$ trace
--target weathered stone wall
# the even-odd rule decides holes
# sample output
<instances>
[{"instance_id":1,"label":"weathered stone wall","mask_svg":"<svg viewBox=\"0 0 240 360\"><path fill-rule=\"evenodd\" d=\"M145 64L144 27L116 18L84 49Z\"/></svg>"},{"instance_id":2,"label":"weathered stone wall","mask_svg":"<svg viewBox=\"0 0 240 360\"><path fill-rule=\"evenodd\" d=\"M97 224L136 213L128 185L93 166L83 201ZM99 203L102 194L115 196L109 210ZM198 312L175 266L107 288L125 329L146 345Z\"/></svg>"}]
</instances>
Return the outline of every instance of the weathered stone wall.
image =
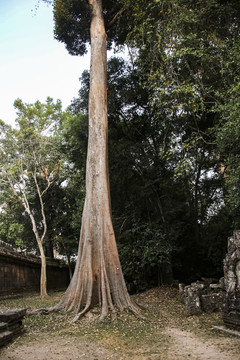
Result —
<instances>
[{"instance_id":1,"label":"weathered stone wall","mask_svg":"<svg viewBox=\"0 0 240 360\"><path fill-rule=\"evenodd\" d=\"M39 257L32 255L19 253L11 247L11 246L0 241L0 296L6 295L19 292L30 291L39 291L40 283L41 262ZM47 259L47 286L48 290L55 290L66 289L69 283L69 271L67 266L60 266L60 261L55 259Z\"/></svg>"}]
</instances>

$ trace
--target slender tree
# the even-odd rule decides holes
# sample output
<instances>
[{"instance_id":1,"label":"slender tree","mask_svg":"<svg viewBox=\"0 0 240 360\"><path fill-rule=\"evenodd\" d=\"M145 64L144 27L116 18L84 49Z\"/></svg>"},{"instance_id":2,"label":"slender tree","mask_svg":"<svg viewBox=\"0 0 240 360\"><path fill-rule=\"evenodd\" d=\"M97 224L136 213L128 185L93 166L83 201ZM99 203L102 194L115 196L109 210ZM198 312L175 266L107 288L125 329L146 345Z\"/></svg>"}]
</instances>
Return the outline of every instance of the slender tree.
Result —
<instances>
[{"instance_id":1,"label":"slender tree","mask_svg":"<svg viewBox=\"0 0 240 360\"><path fill-rule=\"evenodd\" d=\"M0 172L1 177L0 184L1 189L8 197L4 200L7 205L9 196L14 196L22 206L30 220L39 251L41 260L40 293L43 298L47 293L46 254L45 256L44 243L47 232L47 225L45 208L46 200L46 195L58 175L60 163L59 156L56 145L52 137L43 135L46 130L50 131L50 128L55 120L61 116L61 103L53 104L52 99L48 98L46 104L42 104L38 101L34 104L25 104L20 100L15 100L15 106L18 111L18 117L17 122L19 129L13 129L1 121L0 124L1 131L0 146L1 171ZM40 206L40 212L37 211L33 204L34 198L37 198Z\"/></svg>"}]
</instances>

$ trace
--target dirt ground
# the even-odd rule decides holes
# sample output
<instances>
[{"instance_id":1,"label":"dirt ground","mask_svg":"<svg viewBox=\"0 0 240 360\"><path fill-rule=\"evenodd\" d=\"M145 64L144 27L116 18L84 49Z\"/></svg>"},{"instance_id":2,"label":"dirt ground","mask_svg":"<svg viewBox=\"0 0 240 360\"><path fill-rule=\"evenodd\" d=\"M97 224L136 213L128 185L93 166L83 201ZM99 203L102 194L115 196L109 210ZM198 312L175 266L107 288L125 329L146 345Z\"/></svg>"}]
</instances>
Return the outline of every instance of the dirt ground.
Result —
<instances>
[{"instance_id":1,"label":"dirt ground","mask_svg":"<svg viewBox=\"0 0 240 360\"><path fill-rule=\"evenodd\" d=\"M204 315L186 318L184 311L184 307L179 298L176 291L171 289L154 289L138 296L137 300L148 307L148 314L154 313L154 319L159 319L158 323L151 320L153 325L147 325L141 320L135 320L129 314L113 325L109 322L105 324L93 322L90 316L85 320L85 325L70 325L66 327L60 324L62 320L57 317L45 321L55 321L56 328L49 328L49 323L25 324L28 328L26 333L0 350L0 360L77 360L81 359L90 360L124 360L128 359L137 360L183 360L187 359L206 360L240 360L240 337L228 335L214 329L212 325L221 323L221 318L219 314Z\"/></svg>"},{"instance_id":2,"label":"dirt ground","mask_svg":"<svg viewBox=\"0 0 240 360\"><path fill-rule=\"evenodd\" d=\"M156 348L153 354L151 349L143 349L139 348L134 354L125 354L118 351L118 349L108 349L104 348L104 344L94 343L90 343L81 339L81 342L77 339L59 338L50 339L44 338L29 342L17 341L0 352L0 360L76 360L80 359L93 360L102 360L113 359L111 360L131 359L135 360L140 359L163 359L175 360L194 359L205 360L209 359L214 360L240 360L240 354L235 354L231 352L231 341L224 339L207 341L195 336L194 334L175 328L167 328L166 332L171 339L170 346L165 348L165 354L158 353L157 348L158 339L155 339L156 343ZM221 350L222 346L227 349Z\"/></svg>"}]
</instances>

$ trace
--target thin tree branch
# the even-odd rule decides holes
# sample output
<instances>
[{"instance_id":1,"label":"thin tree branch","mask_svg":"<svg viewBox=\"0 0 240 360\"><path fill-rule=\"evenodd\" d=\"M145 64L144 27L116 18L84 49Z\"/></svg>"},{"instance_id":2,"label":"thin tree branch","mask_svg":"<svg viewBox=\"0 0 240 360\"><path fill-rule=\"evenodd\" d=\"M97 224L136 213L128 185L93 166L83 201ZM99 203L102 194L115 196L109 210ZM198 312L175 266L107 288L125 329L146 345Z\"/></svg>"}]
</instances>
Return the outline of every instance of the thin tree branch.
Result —
<instances>
[{"instance_id":1,"label":"thin tree branch","mask_svg":"<svg viewBox=\"0 0 240 360\"><path fill-rule=\"evenodd\" d=\"M121 8L114 16L111 21L110 20L107 24L107 29L111 28L116 22L120 15L122 15L122 13L123 13L125 9L123 8Z\"/></svg>"},{"instance_id":2,"label":"thin tree branch","mask_svg":"<svg viewBox=\"0 0 240 360\"><path fill-rule=\"evenodd\" d=\"M41 212L43 221L44 228L43 233L41 237L41 243L42 243L45 237L47 230L47 225L46 218L45 214L43 201L42 198L43 192L42 195L37 181L36 173L35 171L32 175L34 180L38 195L40 203L41 208ZM48 183L47 190L50 186L49 181Z\"/></svg>"}]
</instances>

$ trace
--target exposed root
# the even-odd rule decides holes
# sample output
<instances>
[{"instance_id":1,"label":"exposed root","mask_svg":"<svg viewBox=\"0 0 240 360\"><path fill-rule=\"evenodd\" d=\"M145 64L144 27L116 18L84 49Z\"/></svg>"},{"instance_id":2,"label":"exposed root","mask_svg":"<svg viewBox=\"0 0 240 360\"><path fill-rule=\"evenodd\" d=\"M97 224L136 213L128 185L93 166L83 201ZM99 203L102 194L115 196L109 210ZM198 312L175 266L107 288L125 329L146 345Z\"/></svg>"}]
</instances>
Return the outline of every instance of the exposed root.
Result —
<instances>
[{"instance_id":1,"label":"exposed root","mask_svg":"<svg viewBox=\"0 0 240 360\"><path fill-rule=\"evenodd\" d=\"M55 306L51 308L43 308L33 311L29 311L27 315L45 315L62 310L76 314L72 320L73 323L81 319L94 306L98 303L100 310L100 320L107 318L110 313L113 318L117 318L117 313L125 310L129 310L138 318L147 320L142 315L140 310L141 306L137 305L129 295L124 279L119 259L113 230L111 222L102 220L99 232L93 236L99 241L95 241L95 248L89 238L89 233L93 237L89 216L85 215L89 213L84 211L81 233L81 240L79 246L79 254L73 277L69 286L59 303ZM104 218L105 211L100 218Z\"/></svg>"},{"instance_id":2,"label":"exposed root","mask_svg":"<svg viewBox=\"0 0 240 360\"><path fill-rule=\"evenodd\" d=\"M27 310L26 316L27 314L27 316L38 315L47 315L54 312L57 312L63 309L63 307L58 304L56 306L49 308L42 308L34 310Z\"/></svg>"},{"instance_id":3,"label":"exposed root","mask_svg":"<svg viewBox=\"0 0 240 360\"><path fill-rule=\"evenodd\" d=\"M79 320L89 311L91 307L90 305L86 305L85 308L72 319L71 323L74 323Z\"/></svg>"},{"instance_id":4,"label":"exposed root","mask_svg":"<svg viewBox=\"0 0 240 360\"><path fill-rule=\"evenodd\" d=\"M27 316L40 315L47 315L51 312L48 311L50 310L46 308L39 308L41 309L31 310L27 310L26 316L27 314Z\"/></svg>"}]
</instances>

